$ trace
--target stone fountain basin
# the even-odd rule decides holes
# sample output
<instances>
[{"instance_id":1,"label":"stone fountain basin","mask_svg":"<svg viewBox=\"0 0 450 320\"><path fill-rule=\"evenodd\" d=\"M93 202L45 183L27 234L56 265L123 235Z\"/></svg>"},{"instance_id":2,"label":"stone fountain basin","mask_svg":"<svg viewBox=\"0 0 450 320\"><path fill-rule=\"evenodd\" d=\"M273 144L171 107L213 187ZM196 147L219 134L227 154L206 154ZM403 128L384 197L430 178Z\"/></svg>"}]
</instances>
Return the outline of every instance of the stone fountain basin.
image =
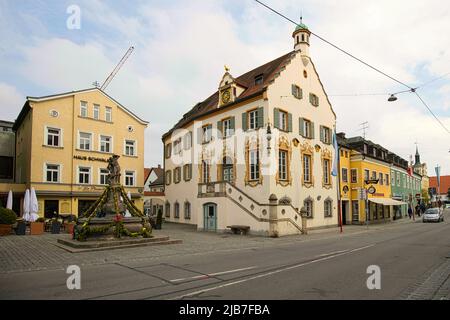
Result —
<instances>
[{"instance_id":1,"label":"stone fountain basin","mask_svg":"<svg viewBox=\"0 0 450 320\"><path fill-rule=\"evenodd\" d=\"M133 232L140 232L142 228L142 218L136 217L124 217L122 221L123 221L124 226L128 231ZM90 220L89 227L91 230L95 228L105 227L105 226L114 222L114 216L108 217L109 216L101 218L93 218ZM113 226L108 231L103 234L95 236L96 238L99 237L111 236L113 233ZM147 217L144 217L145 222L144 226L149 230L151 230L151 226ZM87 221L87 218L80 218L78 221L78 225L82 225L83 223Z\"/></svg>"}]
</instances>

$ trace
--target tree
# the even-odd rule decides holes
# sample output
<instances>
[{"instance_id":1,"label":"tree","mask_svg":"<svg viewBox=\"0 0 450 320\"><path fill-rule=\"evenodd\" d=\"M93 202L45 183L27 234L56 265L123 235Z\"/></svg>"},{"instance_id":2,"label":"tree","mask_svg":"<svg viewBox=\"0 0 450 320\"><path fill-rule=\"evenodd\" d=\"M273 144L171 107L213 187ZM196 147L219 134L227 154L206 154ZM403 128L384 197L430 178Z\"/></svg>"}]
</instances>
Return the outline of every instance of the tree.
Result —
<instances>
[{"instance_id":1,"label":"tree","mask_svg":"<svg viewBox=\"0 0 450 320\"><path fill-rule=\"evenodd\" d=\"M422 195L423 201L426 205L427 204L430 202L430 196L428 190L424 189L422 189Z\"/></svg>"}]
</instances>

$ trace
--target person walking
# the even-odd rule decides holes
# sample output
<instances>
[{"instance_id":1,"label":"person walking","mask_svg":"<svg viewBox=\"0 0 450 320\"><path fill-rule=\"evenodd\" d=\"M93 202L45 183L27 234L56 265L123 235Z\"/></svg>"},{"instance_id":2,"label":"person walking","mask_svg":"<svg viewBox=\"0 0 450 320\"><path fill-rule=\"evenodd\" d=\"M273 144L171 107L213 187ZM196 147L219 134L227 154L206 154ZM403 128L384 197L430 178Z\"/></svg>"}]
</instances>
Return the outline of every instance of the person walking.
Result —
<instances>
[{"instance_id":1,"label":"person walking","mask_svg":"<svg viewBox=\"0 0 450 320\"><path fill-rule=\"evenodd\" d=\"M412 217L412 210L410 206L408 208L408 213L410 220Z\"/></svg>"},{"instance_id":2,"label":"person walking","mask_svg":"<svg viewBox=\"0 0 450 320\"><path fill-rule=\"evenodd\" d=\"M415 213L419 218L420 216L420 208L418 204L417 204L415 208Z\"/></svg>"}]
</instances>

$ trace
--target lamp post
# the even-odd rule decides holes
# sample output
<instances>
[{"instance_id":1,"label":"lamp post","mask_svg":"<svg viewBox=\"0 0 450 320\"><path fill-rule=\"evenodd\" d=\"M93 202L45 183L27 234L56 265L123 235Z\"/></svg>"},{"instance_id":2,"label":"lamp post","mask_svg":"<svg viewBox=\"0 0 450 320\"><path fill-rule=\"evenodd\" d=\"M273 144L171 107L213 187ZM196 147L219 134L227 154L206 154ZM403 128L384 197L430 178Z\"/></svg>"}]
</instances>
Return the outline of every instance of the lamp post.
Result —
<instances>
[{"instance_id":1,"label":"lamp post","mask_svg":"<svg viewBox=\"0 0 450 320\"><path fill-rule=\"evenodd\" d=\"M266 132L267 145L267 149L268 155L270 155L271 149L271 144L272 134L270 124L270 122L268 122Z\"/></svg>"}]
</instances>

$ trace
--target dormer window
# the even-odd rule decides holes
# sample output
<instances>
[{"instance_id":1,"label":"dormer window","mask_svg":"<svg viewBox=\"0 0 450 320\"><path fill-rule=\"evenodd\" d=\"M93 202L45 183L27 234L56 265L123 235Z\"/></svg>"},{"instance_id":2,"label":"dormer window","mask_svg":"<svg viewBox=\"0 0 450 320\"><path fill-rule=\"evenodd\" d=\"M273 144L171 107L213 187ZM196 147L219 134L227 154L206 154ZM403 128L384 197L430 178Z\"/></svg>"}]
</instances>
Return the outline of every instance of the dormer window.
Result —
<instances>
[{"instance_id":1,"label":"dormer window","mask_svg":"<svg viewBox=\"0 0 450 320\"><path fill-rule=\"evenodd\" d=\"M255 85L259 85L263 84L263 76L262 74L255 77Z\"/></svg>"}]
</instances>

